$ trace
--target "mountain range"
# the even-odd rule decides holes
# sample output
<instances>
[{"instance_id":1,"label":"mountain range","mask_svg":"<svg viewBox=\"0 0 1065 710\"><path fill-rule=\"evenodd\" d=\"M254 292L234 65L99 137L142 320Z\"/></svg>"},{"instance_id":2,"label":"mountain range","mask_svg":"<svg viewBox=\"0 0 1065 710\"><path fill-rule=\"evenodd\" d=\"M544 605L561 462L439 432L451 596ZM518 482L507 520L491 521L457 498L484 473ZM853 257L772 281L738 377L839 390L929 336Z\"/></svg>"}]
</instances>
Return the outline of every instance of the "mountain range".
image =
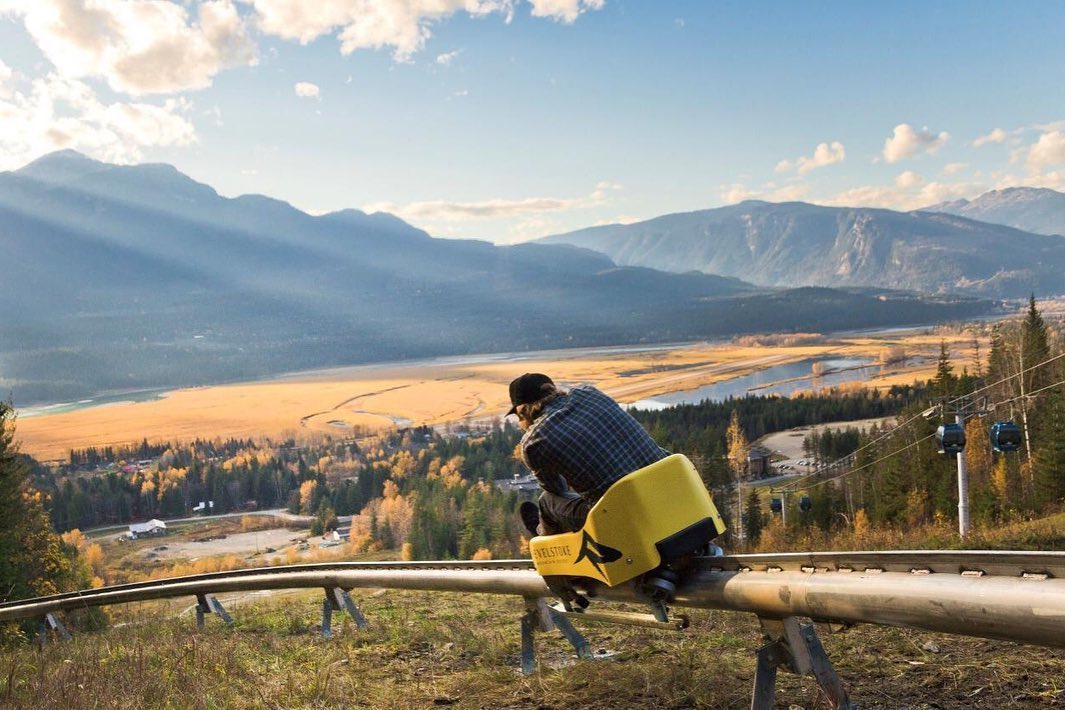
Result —
<instances>
[{"instance_id":1,"label":"mountain range","mask_svg":"<svg viewBox=\"0 0 1065 710\"><path fill-rule=\"evenodd\" d=\"M822 288L770 289L734 277L692 271L692 262L680 274L612 261L610 257L579 246L533 243L502 247L484 241L436 239L391 215L348 210L314 217L278 200L256 195L227 198L165 164L115 166L68 151L48 155L15 172L0 173L0 242L4 265L0 291L0 392L20 405L86 398L104 392L197 385L262 377L288 371L442 355L701 339L755 331L814 331L931 322L987 312L994 304L978 299ZM801 284L801 264L795 264L792 285Z\"/></svg>"},{"instance_id":2,"label":"mountain range","mask_svg":"<svg viewBox=\"0 0 1065 710\"><path fill-rule=\"evenodd\" d=\"M1046 188L1035 188L1017 187L987 192L971 200L964 199L941 203L925 208L925 211L944 212L982 221L1006 225L1038 234L1055 235L1065 235L1065 194Z\"/></svg>"},{"instance_id":3,"label":"mountain range","mask_svg":"<svg viewBox=\"0 0 1065 710\"><path fill-rule=\"evenodd\" d=\"M668 215L632 224L599 226L542 238L539 243L576 245L605 254L619 264L679 272L695 269L703 272L746 279L759 286L780 287L799 285L829 287L854 286L912 290L925 293L958 293L994 297L1058 294L1065 291L1065 240L940 212L918 211L904 213L884 209L824 207L800 202L778 203L748 201L722 208Z\"/></svg>"}]
</instances>

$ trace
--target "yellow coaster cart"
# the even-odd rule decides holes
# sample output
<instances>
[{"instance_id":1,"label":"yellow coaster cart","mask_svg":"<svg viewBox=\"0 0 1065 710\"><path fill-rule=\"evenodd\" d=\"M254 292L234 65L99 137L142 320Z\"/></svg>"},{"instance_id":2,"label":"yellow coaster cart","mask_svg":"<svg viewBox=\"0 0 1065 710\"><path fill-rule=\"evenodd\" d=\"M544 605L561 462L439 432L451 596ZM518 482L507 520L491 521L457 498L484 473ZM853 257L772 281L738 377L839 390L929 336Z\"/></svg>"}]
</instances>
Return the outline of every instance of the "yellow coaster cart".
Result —
<instances>
[{"instance_id":1,"label":"yellow coaster cart","mask_svg":"<svg viewBox=\"0 0 1065 710\"><path fill-rule=\"evenodd\" d=\"M684 566L692 557L706 554L712 540L726 531L724 523L695 467L684 455L674 454L630 474L614 483L590 511L584 527L576 532L534 537L530 542L530 552L536 569L562 600L567 610L571 610L570 601L587 607L587 601L574 591L574 584L593 590L597 583L612 587L635 580L637 587L650 601L657 617L664 621L665 602L671 601Z\"/></svg>"}]
</instances>

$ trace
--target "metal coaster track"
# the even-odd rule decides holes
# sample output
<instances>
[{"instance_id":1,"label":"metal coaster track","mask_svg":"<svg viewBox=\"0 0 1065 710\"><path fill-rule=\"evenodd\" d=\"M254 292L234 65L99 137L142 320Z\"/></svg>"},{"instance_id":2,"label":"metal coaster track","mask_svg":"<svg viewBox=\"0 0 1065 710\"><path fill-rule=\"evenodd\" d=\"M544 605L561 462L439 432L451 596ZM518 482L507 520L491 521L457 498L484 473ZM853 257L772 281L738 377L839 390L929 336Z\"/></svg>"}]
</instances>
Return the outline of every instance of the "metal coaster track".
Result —
<instances>
[{"instance_id":1,"label":"metal coaster track","mask_svg":"<svg viewBox=\"0 0 1065 710\"><path fill-rule=\"evenodd\" d=\"M849 707L848 697L812 626L800 623L800 618L846 625L868 623L1065 648L1065 553L997 551L891 551L887 552L822 552L742 555L697 558L687 578L677 589L675 606L755 613L761 622L767 644L760 649L751 707L772 708L777 668L814 675L832 707ZM569 622L570 617L647 626L682 628L684 623L654 621L651 616L599 610L599 601L641 602L633 584L585 590L594 600L588 613L569 612L544 602L553 595L528 559L451 562L342 562L255 568L146 581L0 603L0 623L26 619L40 619L42 642L49 630L68 636L55 612L174 597L196 596L198 624L212 612L231 624L232 619L214 595L227 592L303 588L325 590L322 631L328 637L332 612L346 610L361 629L366 621L347 591L357 588L382 588L508 595L525 598L525 613L522 619L522 667L527 673L535 669L533 630L559 628L582 656L590 654L588 644Z\"/></svg>"},{"instance_id":2,"label":"metal coaster track","mask_svg":"<svg viewBox=\"0 0 1065 710\"><path fill-rule=\"evenodd\" d=\"M695 571L677 593L677 606L732 610L781 617L795 615L852 623L875 623L1065 647L1065 553L977 551L892 551L888 552L823 552L739 555L696 559ZM41 617L52 612L154 599L237 591L294 588L396 588L512 595L535 598L552 596L528 559L448 562L343 562L254 568L145 581L0 603L0 622ZM622 601L639 601L630 585L597 591L601 598Z\"/></svg>"}]
</instances>

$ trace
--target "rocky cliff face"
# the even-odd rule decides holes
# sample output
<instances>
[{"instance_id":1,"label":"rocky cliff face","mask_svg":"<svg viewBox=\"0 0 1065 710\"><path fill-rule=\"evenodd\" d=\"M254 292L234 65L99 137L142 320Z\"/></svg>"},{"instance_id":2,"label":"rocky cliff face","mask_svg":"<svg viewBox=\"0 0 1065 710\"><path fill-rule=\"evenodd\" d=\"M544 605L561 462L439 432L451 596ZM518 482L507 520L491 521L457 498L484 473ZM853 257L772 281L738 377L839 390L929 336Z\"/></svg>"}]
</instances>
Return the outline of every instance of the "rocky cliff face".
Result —
<instances>
[{"instance_id":1,"label":"rocky cliff face","mask_svg":"<svg viewBox=\"0 0 1065 710\"><path fill-rule=\"evenodd\" d=\"M944 212L987 222L1002 224L1038 234L1065 236L1065 194L1050 189L1018 187L991 191L971 200L960 200L942 203L928 207L924 211Z\"/></svg>"},{"instance_id":2,"label":"rocky cliff face","mask_svg":"<svg viewBox=\"0 0 1065 710\"><path fill-rule=\"evenodd\" d=\"M770 203L751 201L723 208L659 217L642 223L597 227L543 238L546 243L567 243L600 251L622 265L637 265L672 271L696 271L740 278L763 286L844 286L898 288L931 293L961 292L995 296L1021 297L1031 292L1044 294L1065 292L1065 242L1014 229L946 214L921 212L903 213L879 209L823 207L804 203Z\"/></svg>"}]
</instances>

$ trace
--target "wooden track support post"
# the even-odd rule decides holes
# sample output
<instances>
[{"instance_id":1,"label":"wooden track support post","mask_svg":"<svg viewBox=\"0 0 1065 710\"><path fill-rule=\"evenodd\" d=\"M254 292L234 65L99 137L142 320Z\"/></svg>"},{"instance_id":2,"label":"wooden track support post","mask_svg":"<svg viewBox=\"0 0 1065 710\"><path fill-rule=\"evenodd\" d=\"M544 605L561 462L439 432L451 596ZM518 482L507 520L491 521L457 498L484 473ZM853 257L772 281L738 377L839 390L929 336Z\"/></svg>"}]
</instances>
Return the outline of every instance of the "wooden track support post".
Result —
<instances>
[{"instance_id":1,"label":"wooden track support post","mask_svg":"<svg viewBox=\"0 0 1065 710\"><path fill-rule=\"evenodd\" d=\"M801 624L796 616L782 619L759 618L767 643L757 651L757 666L751 702L751 710L771 710L774 706L776 674L779 667L799 675L813 675L821 689L829 706L835 710L850 710L852 706L840 679L826 653L813 624Z\"/></svg>"}]
</instances>

